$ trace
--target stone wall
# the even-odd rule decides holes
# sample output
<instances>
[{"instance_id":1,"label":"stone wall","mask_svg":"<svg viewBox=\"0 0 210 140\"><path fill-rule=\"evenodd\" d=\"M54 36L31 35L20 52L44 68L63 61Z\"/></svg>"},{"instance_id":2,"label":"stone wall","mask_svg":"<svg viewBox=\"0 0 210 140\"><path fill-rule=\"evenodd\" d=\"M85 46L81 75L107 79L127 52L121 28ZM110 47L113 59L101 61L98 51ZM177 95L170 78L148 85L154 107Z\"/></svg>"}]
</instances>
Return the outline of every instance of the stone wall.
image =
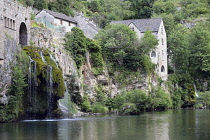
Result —
<instances>
[{"instance_id":1,"label":"stone wall","mask_svg":"<svg viewBox=\"0 0 210 140\"><path fill-rule=\"evenodd\" d=\"M6 63L4 62L8 54L7 53L7 48L4 47L8 45L3 41L7 38L14 39L17 44L19 43L19 31L21 23L23 23L26 25L27 31L27 40L29 43L30 33L30 14L32 10L29 6L28 8L22 6L17 3L17 1L11 0L0 0L0 41L0 71L3 71L1 67Z\"/></svg>"}]
</instances>

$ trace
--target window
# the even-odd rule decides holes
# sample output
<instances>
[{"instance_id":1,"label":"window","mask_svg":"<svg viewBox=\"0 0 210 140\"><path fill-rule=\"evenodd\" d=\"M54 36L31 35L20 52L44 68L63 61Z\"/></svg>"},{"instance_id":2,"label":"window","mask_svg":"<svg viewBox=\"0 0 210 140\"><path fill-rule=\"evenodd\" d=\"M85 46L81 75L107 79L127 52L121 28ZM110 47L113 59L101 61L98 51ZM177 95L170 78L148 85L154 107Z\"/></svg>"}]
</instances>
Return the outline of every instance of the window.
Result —
<instances>
[{"instance_id":1,"label":"window","mask_svg":"<svg viewBox=\"0 0 210 140\"><path fill-rule=\"evenodd\" d=\"M13 20L13 28L15 31L15 20Z\"/></svg>"},{"instance_id":2,"label":"window","mask_svg":"<svg viewBox=\"0 0 210 140\"><path fill-rule=\"evenodd\" d=\"M165 69L163 65L161 67L161 72L165 72Z\"/></svg>"},{"instance_id":3,"label":"window","mask_svg":"<svg viewBox=\"0 0 210 140\"><path fill-rule=\"evenodd\" d=\"M69 22L69 26L71 26L71 22Z\"/></svg>"},{"instance_id":4,"label":"window","mask_svg":"<svg viewBox=\"0 0 210 140\"><path fill-rule=\"evenodd\" d=\"M8 17L6 23L7 21L6 26L7 27L9 27L9 19Z\"/></svg>"},{"instance_id":5,"label":"window","mask_svg":"<svg viewBox=\"0 0 210 140\"><path fill-rule=\"evenodd\" d=\"M152 50L151 57L155 58L156 57L156 53L153 51Z\"/></svg>"},{"instance_id":6,"label":"window","mask_svg":"<svg viewBox=\"0 0 210 140\"><path fill-rule=\"evenodd\" d=\"M10 28L13 28L13 22L11 18L10 21Z\"/></svg>"},{"instance_id":7,"label":"window","mask_svg":"<svg viewBox=\"0 0 210 140\"><path fill-rule=\"evenodd\" d=\"M4 17L4 21L6 23L4 23L6 27L7 25L7 19L8 18Z\"/></svg>"},{"instance_id":8,"label":"window","mask_svg":"<svg viewBox=\"0 0 210 140\"><path fill-rule=\"evenodd\" d=\"M134 27L130 27L131 30L134 31Z\"/></svg>"},{"instance_id":9,"label":"window","mask_svg":"<svg viewBox=\"0 0 210 140\"><path fill-rule=\"evenodd\" d=\"M164 39L162 39L162 45L164 45Z\"/></svg>"},{"instance_id":10,"label":"window","mask_svg":"<svg viewBox=\"0 0 210 140\"><path fill-rule=\"evenodd\" d=\"M163 26L161 26L161 34L163 34Z\"/></svg>"},{"instance_id":11,"label":"window","mask_svg":"<svg viewBox=\"0 0 210 140\"><path fill-rule=\"evenodd\" d=\"M162 61L164 61L164 50L162 50Z\"/></svg>"},{"instance_id":12,"label":"window","mask_svg":"<svg viewBox=\"0 0 210 140\"><path fill-rule=\"evenodd\" d=\"M60 20L60 24L62 25L62 20Z\"/></svg>"}]
</instances>

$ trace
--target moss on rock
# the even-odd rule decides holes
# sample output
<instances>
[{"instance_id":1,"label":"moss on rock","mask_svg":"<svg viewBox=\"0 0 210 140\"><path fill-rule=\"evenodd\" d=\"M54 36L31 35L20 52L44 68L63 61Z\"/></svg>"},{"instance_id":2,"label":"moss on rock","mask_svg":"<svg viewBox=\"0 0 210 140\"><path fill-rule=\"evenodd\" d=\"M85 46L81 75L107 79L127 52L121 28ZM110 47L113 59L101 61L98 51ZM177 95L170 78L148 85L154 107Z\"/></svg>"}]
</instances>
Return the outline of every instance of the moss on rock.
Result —
<instances>
[{"instance_id":1,"label":"moss on rock","mask_svg":"<svg viewBox=\"0 0 210 140\"><path fill-rule=\"evenodd\" d=\"M37 111L36 113L42 114L46 113L47 108L48 108L47 104L48 96L48 88L47 88L49 80L49 67L52 67L53 83L53 93L52 91L53 97L52 95L53 107L55 111L57 108L57 100L63 97L64 96L65 88L63 76L61 68L58 66L57 65L51 57L52 57L49 50L36 47L32 46L26 46L22 49L25 50L28 55L36 62L36 72L37 78L36 76L37 82L37 97L39 104L36 110ZM42 55L41 57L41 53L42 51Z\"/></svg>"}]
</instances>

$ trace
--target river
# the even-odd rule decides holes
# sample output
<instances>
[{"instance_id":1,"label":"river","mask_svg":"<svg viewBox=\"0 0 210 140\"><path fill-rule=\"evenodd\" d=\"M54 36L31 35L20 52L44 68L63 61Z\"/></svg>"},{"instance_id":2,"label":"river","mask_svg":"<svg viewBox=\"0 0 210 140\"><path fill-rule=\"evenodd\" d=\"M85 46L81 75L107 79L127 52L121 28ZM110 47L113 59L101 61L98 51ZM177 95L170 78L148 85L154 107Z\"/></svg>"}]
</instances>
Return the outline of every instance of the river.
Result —
<instances>
[{"instance_id":1,"label":"river","mask_svg":"<svg viewBox=\"0 0 210 140\"><path fill-rule=\"evenodd\" d=\"M160 112L153 112L145 113L141 115L131 116L124 116L110 115L96 116L80 117L73 119L55 120L35 121L25 121L10 123L6 123L0 124L0 140L210 140L210 110L185 110L181 109L179 110L168 110Z\"/></svg>"}]
</instances>

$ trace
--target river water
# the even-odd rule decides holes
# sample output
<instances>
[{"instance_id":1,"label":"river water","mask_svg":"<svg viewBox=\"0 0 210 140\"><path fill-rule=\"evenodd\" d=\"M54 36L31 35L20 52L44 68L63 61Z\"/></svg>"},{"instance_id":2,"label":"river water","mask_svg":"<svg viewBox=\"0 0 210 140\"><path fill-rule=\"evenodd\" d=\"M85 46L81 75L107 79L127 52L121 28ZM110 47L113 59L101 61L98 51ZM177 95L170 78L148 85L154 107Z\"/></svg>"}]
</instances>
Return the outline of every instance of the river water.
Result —
<instances>
[{"instance_id":1,"label":"river water","mask_svg":"<svg viewBox=\"0 0 210 140\"><path fill-rule=\"evenodd\" d=\"M160 112L155 112L145 113L141 115L133 116L124 116L110 115L98 116L82 117L74 119L58 120L32 121L23 121L19 122L11 123L0 124L0 140L210 140L210 110L181 110L168 110Z\"/></svg>"}]
</instances>

